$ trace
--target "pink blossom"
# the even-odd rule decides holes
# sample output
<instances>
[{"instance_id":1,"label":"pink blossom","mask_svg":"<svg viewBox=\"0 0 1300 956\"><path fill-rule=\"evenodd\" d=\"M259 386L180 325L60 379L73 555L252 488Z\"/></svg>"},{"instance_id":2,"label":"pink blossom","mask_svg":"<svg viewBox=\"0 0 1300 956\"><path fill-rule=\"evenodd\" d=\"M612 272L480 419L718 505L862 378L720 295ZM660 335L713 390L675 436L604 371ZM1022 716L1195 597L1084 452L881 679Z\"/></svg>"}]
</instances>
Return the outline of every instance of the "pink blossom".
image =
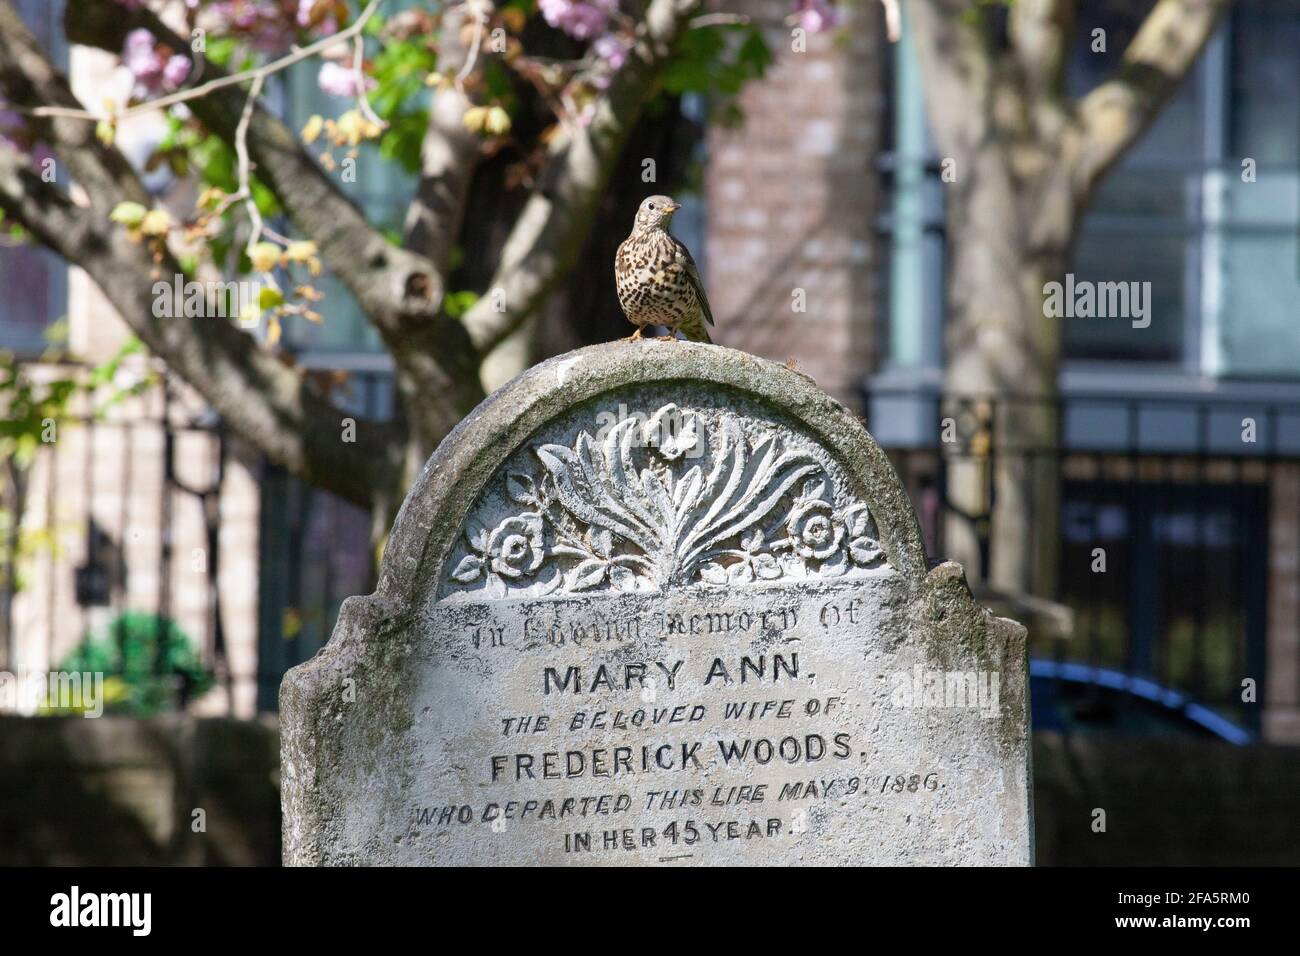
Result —
<instances>
[{"instance_id":1,"label":"pink blossom","mask_svg":"<svg viewBox=\"0 0 1300 956\"><path fill-rule=\"evenodd\" d=\"M549 25L560 30L577 39L583 40L594 38L604 31L608 23L609 15L617 9L617 0L593 0L586 2L571 0L540 0L539 5L544 18Z\"/></svg>"},{"instance_id":2,"label":"pink blossom","mask_svg":"<svg viewBox=\"0 0 1300 956\"><path fill-rule=\"evenodd\" d=\"M831 29L839 23L839 12L826 0L797 0L795 15L796 24L812 35Z\"/></svg>"},{"instance_id":3,"label":"pink blossom","mask_svg":"<svg viewBox=\"0 0 1300 956\"><path fill-rule=\"evenodd\" d=\"M189 77L192 66L190 59L184 55L175 54L170 57L163 69L162 76L165 85L173 89L179 88Z\"/></svg>"},{"instance_id":4,"label":"pink blossom","mask_svg":"<svg viewBox=\"0 0 1300 956\"><path fill-rule=\"evenodd\" d=\"M318 0L299 0L296 17L296 22L298 26L305 29L311 27L311 13ZM323 18L316 28L321 35L332 35L338 31L338 25L332 13Z\"/></svg>"},{"instance_id":5,"label":"pink blossom","mask_svg":"<svg viewBox=\"0 0 1300 956\"><path fill-rule=\"evenodd\" d=\"M157 51L153 35L146 29L140 28L130 32L126 38L122 56L122 63L134 77L138 85L148 88L156 84L162 75L163 63Z\"/></svg>"},{"instance_id":6,"label":"pink blossom","mask_svg":"<svg viewBox=\"0 0 1300 956\"><path fill-rule=\"evenodd\" d=\"M134 78L134 96L143 97L165 90L173 91L181 86L189 76L191 69L191 62L188 57L178 54L170 55L165 61L152 35L148 30L142 28L131 31L127 36L122 56L122 63Z\"/></svg>"},{"instance_id":7,"label":"pink blossom","mask_svg":"<svg viewBox=\"0 0 1300 956\"><path fill-rule=\"evenodd\" d=\"M607 33L597 38L592 45L593 52L608 65L611 71L617 71L625 63L628 52L628 47L624 41L615 34Z\"/></svg>"},{"instance_id":8,"label":"pink blossom","mask_svg":"<svg viewBox=\"0 0 1300 956\"><path fill-rule=\"evenodd\" d=\"M327 94L343 97L355 97L359 94L355 71L338 63L331 61L325 61L321 66L318 76L318 84L320 89ZM375 84L374 79L366 78L366 84L367 90L373 88Z\"/></svg>"},{"instance_id":9,"label":"pink blossom","mask_svg":"<svg viewBox=\"0 0 1300 956\"><path fill-rule=\"evenodd\" d=\"M295 41L298 29L296 17L296 0L288 0L287 4L281 0L222 0L207 5L205 13L216 20L217 25L214 32L236 34L249 41L254 48L263 52L278 53L284 51Z\"/></svg>"}]
</instances>

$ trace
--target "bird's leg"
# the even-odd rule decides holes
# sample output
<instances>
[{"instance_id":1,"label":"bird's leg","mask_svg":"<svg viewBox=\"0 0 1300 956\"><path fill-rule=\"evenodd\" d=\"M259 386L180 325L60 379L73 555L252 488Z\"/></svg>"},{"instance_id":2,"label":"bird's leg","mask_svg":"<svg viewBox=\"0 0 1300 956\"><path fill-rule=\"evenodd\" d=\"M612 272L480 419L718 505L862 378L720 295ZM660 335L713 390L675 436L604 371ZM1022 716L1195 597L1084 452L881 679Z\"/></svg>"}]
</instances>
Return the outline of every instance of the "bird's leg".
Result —
<instances>
[{"instance_id":1,"label":"bird's leg","mask_svg":"<svg viewBox=\"0 0 1300 956\"><path fill-rule=\"evenodd\" d=\"M626 339L626 341L635 341L641 338L644 330L643 326L637 326L633 334Z\"/></svg>"}]
</instances>

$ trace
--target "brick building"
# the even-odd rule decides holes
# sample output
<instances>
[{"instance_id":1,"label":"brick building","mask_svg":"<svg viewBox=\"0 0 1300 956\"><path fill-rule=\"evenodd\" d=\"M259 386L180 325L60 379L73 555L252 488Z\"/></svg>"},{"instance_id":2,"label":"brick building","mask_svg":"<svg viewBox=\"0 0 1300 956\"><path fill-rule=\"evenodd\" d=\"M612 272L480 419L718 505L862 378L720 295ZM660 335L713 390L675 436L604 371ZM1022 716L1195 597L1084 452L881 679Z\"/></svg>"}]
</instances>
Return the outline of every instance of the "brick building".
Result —
<instances>
[{"instance_id":1,"label":"brick building","mask_svg":"<svg viewBox=\"0 0 1300 956\"><path fill-rule=\"evenodd\" d=\"M796 38L785 21L791 6L783 0L757 0L740 5L761 25L776 60L765 79L743 90L739 104L745 118L742 127L710 129L706 178L707 259L711 301L718 321L717 342L780 361L792 358L833 395L851 406L861 406L860 379L877 361L878 258L874 236L879 205L876 159L884 130L886 101L882 87L886 50L877 3L845 5L843 31Z\"/></svg>"}]
</instances>

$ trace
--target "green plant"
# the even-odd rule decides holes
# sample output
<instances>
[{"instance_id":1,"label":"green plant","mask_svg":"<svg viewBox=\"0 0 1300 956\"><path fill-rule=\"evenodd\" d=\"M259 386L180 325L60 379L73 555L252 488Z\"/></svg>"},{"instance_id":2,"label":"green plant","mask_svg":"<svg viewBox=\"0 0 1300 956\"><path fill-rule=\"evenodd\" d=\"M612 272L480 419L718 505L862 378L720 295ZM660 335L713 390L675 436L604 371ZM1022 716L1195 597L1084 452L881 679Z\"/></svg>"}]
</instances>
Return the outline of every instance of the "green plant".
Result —
<instances>
[{"instance_id":1,"label":"green plant","mask_svg":"<svg viewBox=\"0 0 1300 956\"><path fill-rule=\"evenodd\" d=\"M87 636L61 663L59 669L64 672L104 673L104 712L144 716L178 708L188 700L208 690L213 684L212 674L204 668L190 640L172 619L146 612L126 612L114 619L101 637Z\"/></svg>"}]
</instances>

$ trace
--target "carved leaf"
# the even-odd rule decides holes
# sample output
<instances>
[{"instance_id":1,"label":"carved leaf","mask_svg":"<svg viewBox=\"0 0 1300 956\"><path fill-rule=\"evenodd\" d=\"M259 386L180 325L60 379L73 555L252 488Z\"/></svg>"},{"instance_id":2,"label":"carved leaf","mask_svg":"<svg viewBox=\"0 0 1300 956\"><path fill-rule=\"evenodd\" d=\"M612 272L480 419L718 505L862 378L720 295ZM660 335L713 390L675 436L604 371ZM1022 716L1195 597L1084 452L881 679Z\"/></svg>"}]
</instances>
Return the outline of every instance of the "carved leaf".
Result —
<instances>
[{"instance_id":1,"label":"carved leaf","mask_svg":"<svg viewBox=\"0 0 1300 956\"><path fill-rule=\"evenodd\" d=\"M560 569L557 565L552 565L540 573L537 584L538 592L539 596L544 596L553 592L561 585L563 579L563 575Z\"/></svg>"},{"instance_id":2,"label":"carved leaf","mask_svg":"<svg viewBox=\"0 0 1300 956\"><path fill-rule=\"evenodd\" d=\"M727 573L725 568L715 562L711 562L703 565L700 569L700 575L703 580L711 584L727 584Z\"/></svg>"},{"instance_id":3,"label":"carved leaf","mask_svg":"<svg viewBox=\"0 0 1300 956\"><path fill-rule=\"evenodd\" d=\"M513 553L519 542L499 534L503 519L490 515L497 532L485 527L477 511L468 516L464 533L471 552L460 559L450 579L461 586L486 578L489 594L546 595L559 590L582 592L604 587L624 593L697 581L715 585L744 585L783 577L836 577L856 571L880 556L874 525L863 503L837 497L833 480L818 455L804 445L785 445L777 431L724 412L717 416L717 435L705 435L705 418L669 403L656 410L644 424L636 414L614 423L601 437L581 430L572 445L550 443L532 448L541 469L531 474L511 470L500 479L499 492L527 509L503 520L513 528L523 516L535 518L536 528L528 531L534 559L525 566L496 553L509 541ZM784 502L787 507L816 507L833 514L845 539L825 561L799 556L789 519L772 515ZM692 449L705 457L689 468L682 457ZM550 548L543 552L543 521L549 527ZM503 580L504 561L510 562L511 580Z\"/></svg>"},{"instance_id":4,"label":"carved leaf","mask_svg":"<svg viewBox=\"0 0 1300 956\"><path fill-rule=\"evenodd\" d=\"M780 577L782 572L775 557L770 554L759 554L754 557L753 561L756 572L759 578L766 580L771 580Z\"/></svg>"},{"instance_id":5,"label":"carved leaf","mask_svg":"<svg viewBox=\"0 0 1300 956\"><path fill-rule=\"evenodd\" d=\"M809 500L821 498L825 489L825 482L817 480L810 480L805 483L801 498Z\"/></svg>"},{"instance_id":6,"label":"carved leaf","mask_svg":"<svg viewBox=\"0 0 1300 956\"><path fill-rule=\"evenodd\" d=\"M752 566L747 562L743 561L730 566L727 570L727 579L728 583L751 583L754 579L754 572Z\"/></svg>"},{"instance_id":7,"label":"carved leaf","mask_svg":"<svg viewBox=\"0 0 1300 956\"><path fill-rule=\"evenodd\" d=\"M532 506L536 501L536 491L532 477L518 472L508 474L506 478L506 492L516 502L526 506Z\"/></svg>"},{"instance_id":8,"label":"carved leaf","mask_svg":"<svg viewBox=\"0 0 1300 956\"><path fill-rule=\"evenodd\" d=\"M699 494L704 485L703 474L697 465L691 469L677 484L674 490L674 508L678 515L687 515L697 504Z\"/></svg>"},{"instance_id":9,"label":"carved leaf","mask_svg":"<svg viewBox=\"0 0 1300 956\"><path fill-rule=\"evenodd\" d=\"M600 558L608 559L612 555L613 547L613 538L611 532L607 529L592 529L590 536L593 552Z\"/></svg>"},{"instance_id":10,"label":"carved leaf","mask_svg":"<svg viewBox=\"0 0 1300 956\"><path fill-rule=\"evenodd\" d=\"M569 575L568 588L572 591L581 591L591 589L603 581L608 565L602 561L590 559L580 563Z\"/></svg>"},{"instance_id":11,"label":"carved leaf","mask_svg":"<svg viewBox=\"0 0 1300 956\"><path fill-rule=\"evenodd\" d=\"M657 473L649 469L644 469L641 474L641 484L647 499L654 510L655 525L666 532L660 535L663 540L671 540L675 535L676 516L671 496Z\"/></svg>"},{"instance_id":12,"label":"carved leaf","mask_svg":"<svg viewBox=\"0 0 1300 956\"><path fill-rule=\"evenodd\" d=\"M791 577L801 578L806 575L806 565L804 559L794 552L786 552L780 556L779 562L782 573Z\"/></svg>"},{"instance_id":13,"label":"carved leaf","mask_svg":"<svg viewBox=\"0 0 1300 956\"><path fill-rule=\"evenodd\" d=\"M627 568L615 565L609 568L610 580L616 589L622 592L632 592L638 590L637 577Z\"/></svg>"},{"instance_id":14,"label":"carved leaf","mask_svg":"<svg viewBox=\"0 0 1300 956\"><path fill-rule=\"evenodd\" d=\"M466 536L473 549L481 553L487 551L491 531L475 518L471 517L467 523Z\"/></svg>"},{"instance_id":15,"label":"carved leaf","mask_svg":"<svg viewBox=\"0 0 1300 956\"><path fill-rule=\"evenodd\" d=\"M727 481L725 498L720 499L723 507L714 506L706 516L706 520L689 535L683 545L682 563L688 566L717 542L737 535L765 518L796 482L822 467L810 454L803 452L789 452L776 455L774 441L769 437L761 441L743 470L741 481Z\"/></svg>"},{"instance_id":16,"label":"carved leaf","mask_svg":"<svg viewBox=\"0 0 1300 956\"><path fill-rule=\"evenodd\" d=\"M477 555L471 554L463 558L452 573L452 578L461 583L470 583L478 579L482 570L483 562Z\"/></svg>"},{"instance_id":17,"label":"carved leaf","mask_svg":"<svg viewBox=\"0 0 1300 956\"><path fill-rule=\"evenodd\" d=\"M587 479L581 459L581 453L589 448L585 434L580 439L578 452L559 445L549 444L537 449L537 455L552 477L561 503L565 509L587 525L607 528L632 541L645 550L652 550L652 538L638 522L615 502L599 482L594 484Z\"/></svg>"},{"instance_id":18,"label":"carved leaf","mask_svg":"<svg viewBox=\"0 0 1300 956\"><path fill-rule=\"evenodd\" d=\"M848 564L846 556L842 548L829 559L821 564L820 569L820 573L826 576L833 577L843 576L848 569Z\"/></svg>"}]
</instances>

